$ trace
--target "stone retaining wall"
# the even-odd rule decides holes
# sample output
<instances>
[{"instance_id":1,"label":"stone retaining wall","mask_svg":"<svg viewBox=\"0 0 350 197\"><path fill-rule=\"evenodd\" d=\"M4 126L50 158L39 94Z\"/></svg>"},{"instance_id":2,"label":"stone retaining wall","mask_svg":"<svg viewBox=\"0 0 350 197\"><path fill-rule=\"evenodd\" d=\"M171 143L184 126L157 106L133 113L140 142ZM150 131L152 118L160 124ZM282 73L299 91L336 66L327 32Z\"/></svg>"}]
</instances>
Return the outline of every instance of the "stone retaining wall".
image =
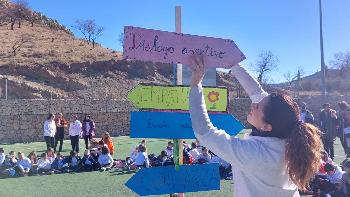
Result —
<instances>
[{"instance_id":1,"label":"stone retaining wall","mask_svg":"<svg viewBox=\"0 0 350 197\"><path fill-rule=\"evenodd\" d=\"M99 137L102 131L108 131L112 136L129 135L130 121L130 110L136 110L128 101L106 100L0 100L0 143L11 143L24 142L43 141L43 123L46 118L48 113L53 113L62 112L66 118L70 118L73 114L77 114L82 119L85 113L91 114L96 124L96 135ZM234 99L230 104L229 111L233 111L236 117L244 122L250 105L249 99Z\"/></svg>"}]
</instances>

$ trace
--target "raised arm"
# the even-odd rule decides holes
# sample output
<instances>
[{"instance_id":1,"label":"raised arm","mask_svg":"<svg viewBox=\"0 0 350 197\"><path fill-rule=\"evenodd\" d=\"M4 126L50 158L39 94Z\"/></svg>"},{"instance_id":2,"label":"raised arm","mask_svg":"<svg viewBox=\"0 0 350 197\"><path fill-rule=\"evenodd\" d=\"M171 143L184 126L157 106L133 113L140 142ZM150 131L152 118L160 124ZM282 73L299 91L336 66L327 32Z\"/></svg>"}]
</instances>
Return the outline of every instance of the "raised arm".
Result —
<instances>
[{"instance_id":1,"label":"raised arm","mask_svg":"<svg viewBox=\"0 0 350 197\"><path fill-rule=\"evenodd\" d=\"M252 77L247 71L247 70L240 66L241 65L236 65L231 68L231 74L237 79L244 89L249 96L253 103L259 103L264 97L268 96L268 93L264 91L262 87L257 80Z\"/></svg>"},{"instance_id":2,"label":"raised arm","mask_svg":"<svg viewBox=\"0 0 350 197\"><path fill-rule=\"evenodd\" d=\"M194 64L195 66L191 67L192 71L192 78L190 96L189 95L190 114L192 123L192 127L195 132L196 138L205 146L219 156L225 160L233 164L239 168L249 168L251 163L260 158L259 154L255 154L258 150L258 145L254 141L242 140L236 137L232 137L222 130L217 129L211 122L209 117L207 111L203 95L203 89L201 83L204 73L204 67L203 62L198 60Z\"/></svg>"}]
</instances>

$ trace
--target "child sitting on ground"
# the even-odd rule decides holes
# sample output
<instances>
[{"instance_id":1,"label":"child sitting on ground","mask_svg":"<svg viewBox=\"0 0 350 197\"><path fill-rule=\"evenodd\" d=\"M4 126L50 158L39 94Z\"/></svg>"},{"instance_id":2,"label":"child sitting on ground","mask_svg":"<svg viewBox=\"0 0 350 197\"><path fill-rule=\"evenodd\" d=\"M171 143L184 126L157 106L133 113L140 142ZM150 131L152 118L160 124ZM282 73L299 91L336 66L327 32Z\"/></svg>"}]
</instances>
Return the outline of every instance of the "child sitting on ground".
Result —
<instances>
[{"instance_id":1,"label":"child sitting on ground","mask_svg":"<svg viewBox=\"0 0 350 197\"><path fill-rule=\"evenodd\" d=\"M202 147L202 151L198 158L197 163L201 164L206 163L208 163L211 159L211 155L209 153L207 148L206 147Z\"/></svg>"},{"instance_id":2,"label":"child sitting on ground","mask_svg":"<svg viewBox=\"0 0 350 197\"><path fill-rule=\"evenodd\" d=\"M106 147L102 147L101 155L99 155L98 162L100 165L102 171L107 170L109 170L112 166L114 161L112 157L109 152L109 149Z\"/></svg>"},{"instance_id":3,"label":"child sitting on ground","mask_svg":"<svg viewBox=\"0 0 350 197\"><path fill-rule=\"evenodd\" d=\"M104 132L102 135L102 140L107 146L111 155L115 154L114 153L114 146L111 136L110 138L110 134L108 132Z\"/></svg>"},{"instance_id":4,"label":"child sitting on ground","mask_svg":"<svg viewBox=\"0 0 350 197\"><path fill-rule=\"evenodd\" d=\"M3 167L1 166L3 166L5 159L5 154L3 148L0 148L0 171Z\"/></svg>"},{"instance_id":5,"label":"child sitting on ground","mask_svg":"<svg viewBox=\"0 0 350 197\"><path fill-rule=\"evenodd\" d=\"M84 155L84 156L81 160L81 168L82 166L81 170L84 171L90 171L97 170L98 168L98 166L96 160L90 155L90 151L89 150L85 150Z\"/></svg>"},{"instance_id":6,"label":"child sitting on ground","mask_svg":"<svg viewBox=\"0 0 350 197\"><path fill-rule=\"evenodd\" d=\"M342 165L345 172L342 176L341 183L341 190L343 195L346 196L350 196L350 160L348 157L344 162L343 160L343 165Z\"/></svg>"},{"instance_id":7,"label":"child sitting on ground","mask_svg":"<svg viewBox=\"0 0 350 197\"><path fill-rule=\"evenodd\" d=\"M15 156L15 155L14 151L10 151L8 156L7 154L5 157L5 159L4 164L3 164L5 168L11 168L15 166L16 166L17 160Z\"/></svg>"},{"instance_id":8,"label":"child sitting on ground","mask_svg":"<svg viewBox=\"0 0 350 197\"><path fill-rule=\"evenodd\" d=\"M54 160L51 165L52 169L56 172L54 173L61 173L68 169L68 166L67 159L65 159L61 153L57 153L55 160Z\"/></svg>"},{"instance_id":9,"label":"child sitting on ground","mask_svg":"<svg viewBox=\"0 0 350 197\"><path fill-rule=\"evenodd\" d=\"M138 149L138 153L135 159L135 161L132 165L132 168L135 169L140 167L144 167L148 168L150 164L148 156L146 151L146 147L142 146L144 145L139 145Z\"/></svg>"},{"instance_id":10,"label":"child sitting on ground","mask_svg":"<svg viewBox=\"0 0 350 197\"><path fill-rule=\"evenodd\" d=\"M168 158L172 158L173 156L173 149L174 145L173 142L169 141L167 147L165 149L166 153Z\"/></svg>"},{"instance_id":11,"label":"child sitting on ground","mask_svg":"<svg viewBox=\"0 0 350 197\"><path fill-rule=\"evenodd\" d=\"M129 166L134 163L136 158L138 154L138 146L136 146L136 148L132 150L132 153L131 151L130 157L126 157L126 165Z\"/></svg>"},{"instance_id":12,"label":"child sitting on ground","mask_svg":"<svg viewBox=\"0 0 350 197\"><path fill-rule=\"evenodd\" d=\"M30 159L32 166L29 174L32 175L37 174L38 159L36 153L33 151L29 153L28 158Z\"/></svg>"},{"instance_id":13,"label":"child sitting on ground","mask_svg":"<svg viewBox=\"0 0 350 197\"><path fill-rule=\"evenodd\" d=\"M70 150L70 155L67 160L68 162L69 170L74 171L72 172L77 172L79 169L80 162L80 158L77 153L77 152L72 150L71 152Z\"/></svg>"},{"instance_id":14,"label":"child sitting on ground","mask_svg":"<svg viewBox=\"0 0 350 197\"><path fill-rule=\"evenodd\" d=\"M200 155L199 150L198 152L197 144L194 142L192 142L191 145L192 148L189 152L191 155L195 163L197 161Z\"/></svg>"},{"instance_id":15,"label":"child sitting on ground","mask_svg":"<svg viewBox=\"0 0 350 197\"><path fill-rule=\"evenodd\" d=\"M89 148L90 150L95 148L98 149L99 147L99 142L96 138L92 138L94 139L91 139Z\"/></svg>"},{"instance_id":16,"label":"child sitting on ground","mask_svg":"<svg viewBox=\"0 0 350 197\"><path fill-rule=\"evenodd\" d=\"M49 160L47 158L47 154L42 152L41 157L38 161L38 174L42 175L43 174L51 174L55 173L51 170L51 164Z\"/></svg>"},{"instance_id":17,"label":"child sitting on ground","mask_svg":"<svg viewBox=\"0 0 350 197\"><path fill-rule=\"evenodd\" d=\"M18 168L20 176L24 176L28 175L32 167L31 162L31 160L30 159L25 157L23 153L19 152L18 153L18 160L16 164Z\"/></svg>"},{"instance_id":18,"label":"child sitting on ground","mask_svg":"<svg viewBox=\"0 0 350 197\"><path fill-rule=\"evenodd\" d=\"M50 147L46 152L47 154L47 159L50 161L51 165L53 161L54 161L56 157L56 155L53 148Z\"/></svg>"}]
</instances>

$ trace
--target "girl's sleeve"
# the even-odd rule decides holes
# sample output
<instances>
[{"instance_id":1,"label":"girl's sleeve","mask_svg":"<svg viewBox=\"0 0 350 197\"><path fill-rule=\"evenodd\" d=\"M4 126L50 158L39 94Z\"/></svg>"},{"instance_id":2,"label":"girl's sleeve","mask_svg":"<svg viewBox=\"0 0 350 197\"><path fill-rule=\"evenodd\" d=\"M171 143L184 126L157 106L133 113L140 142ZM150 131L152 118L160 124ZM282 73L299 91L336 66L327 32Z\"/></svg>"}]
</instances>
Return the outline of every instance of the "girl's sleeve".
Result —
<instances>
[{"instance_id":1,"label":"girl's sleeve","mask_svg":"<svg viewBox=\"0 0 350 197\"><path fill-rule=\"evenodd\" d=\"M48 133L48 129L49 130L47 121L45 121L44 123L44 127L43 130L44 128L44 133Z\"/></svg>"},{"instance_id":2,"label":"girl's sleeve","mask_svg":"<svg viewBox=\"0 0 350 197\"><path fill-rule=\"evenodd\" d=\"M268 92L264 91L262 87L257 80L250 75L247 71L247 70L242 67L238 65L231 67L231 73L239 82L249 96L253 103L259 103L264 97L268 96Z\"/></svg>"},{"instance_id":3,"label":"girl's sleeve","mask_svg":"<svg viewBox=\"0 0 350 197\"><path fill-rule=\"evenodd\" d=\"M217 129L211 122L209 116L208 116L204 99L202 92L203 92L202 85L191 87L190 96L190 113L192 124L193 129L196 137L200 142L201 144L205 146L210 150L226 161L234 165L238 168L249 168L249 164L256 165L256 161L262 157L258 154L259 152L259 145L255 141L249 140L242 140L236 137L232 137L222 130Z\"/></svg>"}]
</instances>

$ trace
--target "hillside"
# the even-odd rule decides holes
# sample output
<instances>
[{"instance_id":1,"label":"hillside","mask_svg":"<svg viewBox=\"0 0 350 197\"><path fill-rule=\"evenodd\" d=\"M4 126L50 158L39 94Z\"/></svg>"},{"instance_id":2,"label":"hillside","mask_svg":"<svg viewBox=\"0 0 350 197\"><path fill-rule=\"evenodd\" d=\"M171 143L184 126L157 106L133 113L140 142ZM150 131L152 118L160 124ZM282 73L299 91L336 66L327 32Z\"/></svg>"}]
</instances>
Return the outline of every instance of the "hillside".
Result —
<instances>
[{"instance_id":1,"label":"hillside","mask_svg":"<svg viewBox=\"0 0 350 197\"><path fill-rule=\"evenodd\" d=\"M121 60L121 53L108 49L104 48L98 44L93 49L91 44L82 39L77 38L68 31L53 28L44 21L39 20L32 26L28 21L22 21L20 29L16 23L12 31L9 24L0 25L0 90L0 96L4 99L5 79L8 78L8 94L9 98L18 98L22 99L37 98L51 98L51 93L53 98L79 98L102 99L106 98L119 99L125 99L128 91L139 82L154 83L169 83L171 78L171 72L172 70L170 65L158 65L136 62L129 64L128 62ZM5 13L7 8L0 6L0 16ZM21 44L15 54L12 50ZM53 19L45 18L45 20L57 22Z\"/></svg>"},{"instance_id":2,"label":"hillside","mask_svg":"<svg viewBox=\"0 0 350 197\"><path fill-rule=\"evenodd\" d=\"M331 94L338 95L338 94L342 95L346 94L345 95L349 94L350 90L350 70L346 69L341 70L339 69L327 69L326 74L326 80L327 92ZM300 84L300 92L303 94L314 94L318 95L322 93L320 92L321 86L321 72L319 71L311 75L303 77L301 77ZM296 90L296 81L292 81L292 87L290 87L290 84L286 82L285 83L275 84L273 86L278 88L287 89L289 90L292 89Z\"/></svg>"}]
</instances>

